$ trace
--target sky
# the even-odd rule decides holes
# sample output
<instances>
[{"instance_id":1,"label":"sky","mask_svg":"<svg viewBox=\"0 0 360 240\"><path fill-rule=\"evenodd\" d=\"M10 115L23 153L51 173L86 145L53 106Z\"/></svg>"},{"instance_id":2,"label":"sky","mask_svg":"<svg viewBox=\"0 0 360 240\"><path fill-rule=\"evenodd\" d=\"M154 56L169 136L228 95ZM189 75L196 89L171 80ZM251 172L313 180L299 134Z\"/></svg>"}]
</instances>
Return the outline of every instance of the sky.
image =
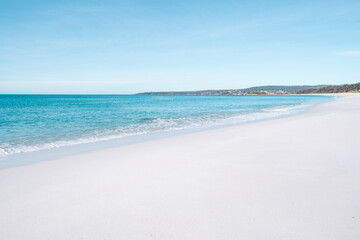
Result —
<instances>
[{"instance_id":1,"label":"sky","mask_svg":"<svg viewBox=\"0 0 360 240\"><path fill-rule=\"evenodd\" d=\"M305 85L353 83L360 82L360 0L351 0L271 1L267 0L207 1L188 0L168 1L152 0L145 1L97 0L90 1L14 0L0 0L0 93L37 93L124 94L148 91L223 89L236 89L264 85Z\"/></svg>"}]
</instances>

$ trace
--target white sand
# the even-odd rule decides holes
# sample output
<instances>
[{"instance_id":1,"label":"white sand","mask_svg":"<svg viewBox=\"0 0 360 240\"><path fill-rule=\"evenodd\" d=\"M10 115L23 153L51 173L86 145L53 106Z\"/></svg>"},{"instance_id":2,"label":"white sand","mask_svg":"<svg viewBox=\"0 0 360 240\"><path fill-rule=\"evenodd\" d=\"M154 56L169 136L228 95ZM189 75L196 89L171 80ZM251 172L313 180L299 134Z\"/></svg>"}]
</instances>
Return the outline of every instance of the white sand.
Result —
<instances>
[{"instance_id":1,"label":"white sand","mask_svg":"<svg viewBox=\"0 0 360 240\"><path fill-rule=\"evenodd\" d=\"M332 102L319 105L305 113L285 118L189 134L93 152L0 171L0 239L6 240L15 239L122 239L126 240L139 239L194 239L295 240L356 240L360 239L360 94L349 94Z\"/></svg>"}]
</instances>

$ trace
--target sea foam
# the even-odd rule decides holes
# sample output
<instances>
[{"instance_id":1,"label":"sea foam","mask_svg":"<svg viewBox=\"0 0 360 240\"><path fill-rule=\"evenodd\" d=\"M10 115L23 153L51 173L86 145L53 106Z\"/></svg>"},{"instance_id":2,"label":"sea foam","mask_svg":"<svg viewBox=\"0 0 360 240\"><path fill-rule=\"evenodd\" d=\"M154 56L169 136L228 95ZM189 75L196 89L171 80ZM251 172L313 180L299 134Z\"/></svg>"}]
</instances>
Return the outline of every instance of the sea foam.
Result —
<instances>
[{"instance_id":1,"label":"sea foam","mask_svg":"<svg viewBox=\"0 0 360 240\"><path fill-rule=\"evenodd\" d=\"M3 95L0 99L1 124L0 131L0 158L11 155L76 145L110 140L163 132L171 132L194 131L280 117L300 112L317 103L327 100L327 97L311 96L217 96L125 96L114 96L8 96L5 103Z\"/></svg>"}]
</instances>

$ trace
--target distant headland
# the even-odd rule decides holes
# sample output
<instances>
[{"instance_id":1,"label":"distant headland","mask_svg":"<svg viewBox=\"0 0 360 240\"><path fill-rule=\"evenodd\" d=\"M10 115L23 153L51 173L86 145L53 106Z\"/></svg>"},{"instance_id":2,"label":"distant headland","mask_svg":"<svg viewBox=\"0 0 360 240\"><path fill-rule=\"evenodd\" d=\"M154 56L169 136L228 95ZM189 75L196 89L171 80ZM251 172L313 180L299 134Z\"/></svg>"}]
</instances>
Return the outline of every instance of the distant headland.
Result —
<instances>
[{"instance_id":1,"label":"distant headland","mask_svg":"<svg viewBox=\"0 0 360 240\"><path fill-rule=\"evenodd\" d=\"M360 92L360 82L355 84L333 85L310 85L288 86L260 86L248 88L240 89L214 90L187 91L175 91L153 92L146 92L136 94L138 95L262 95L285 94L303 94L326 93L331 93L354 92Z\"/></svg>"}]
</instances>

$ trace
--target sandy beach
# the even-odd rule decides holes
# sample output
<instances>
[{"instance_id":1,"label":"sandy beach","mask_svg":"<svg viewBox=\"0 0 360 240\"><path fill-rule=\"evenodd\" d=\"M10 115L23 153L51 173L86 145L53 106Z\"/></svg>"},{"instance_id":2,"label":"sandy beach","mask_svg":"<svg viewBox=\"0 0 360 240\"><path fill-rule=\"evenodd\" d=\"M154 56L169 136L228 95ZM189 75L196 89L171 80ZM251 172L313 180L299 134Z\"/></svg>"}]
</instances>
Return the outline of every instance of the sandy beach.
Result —
<instances>
[{"instance_id":1,"label":"sandy beach","mask_svg":"<svg viewBox=\"0 0 360 240\"><path fill-rule=\"evenodd\" d=\"M0 239L130 239L197 239L219 239L333 240L360 240L360 94L341 94L333 101L315 106L307 112L288 117L187 134L108 149L17 167L0 170Z\"/></svg>"}]
</instances>

